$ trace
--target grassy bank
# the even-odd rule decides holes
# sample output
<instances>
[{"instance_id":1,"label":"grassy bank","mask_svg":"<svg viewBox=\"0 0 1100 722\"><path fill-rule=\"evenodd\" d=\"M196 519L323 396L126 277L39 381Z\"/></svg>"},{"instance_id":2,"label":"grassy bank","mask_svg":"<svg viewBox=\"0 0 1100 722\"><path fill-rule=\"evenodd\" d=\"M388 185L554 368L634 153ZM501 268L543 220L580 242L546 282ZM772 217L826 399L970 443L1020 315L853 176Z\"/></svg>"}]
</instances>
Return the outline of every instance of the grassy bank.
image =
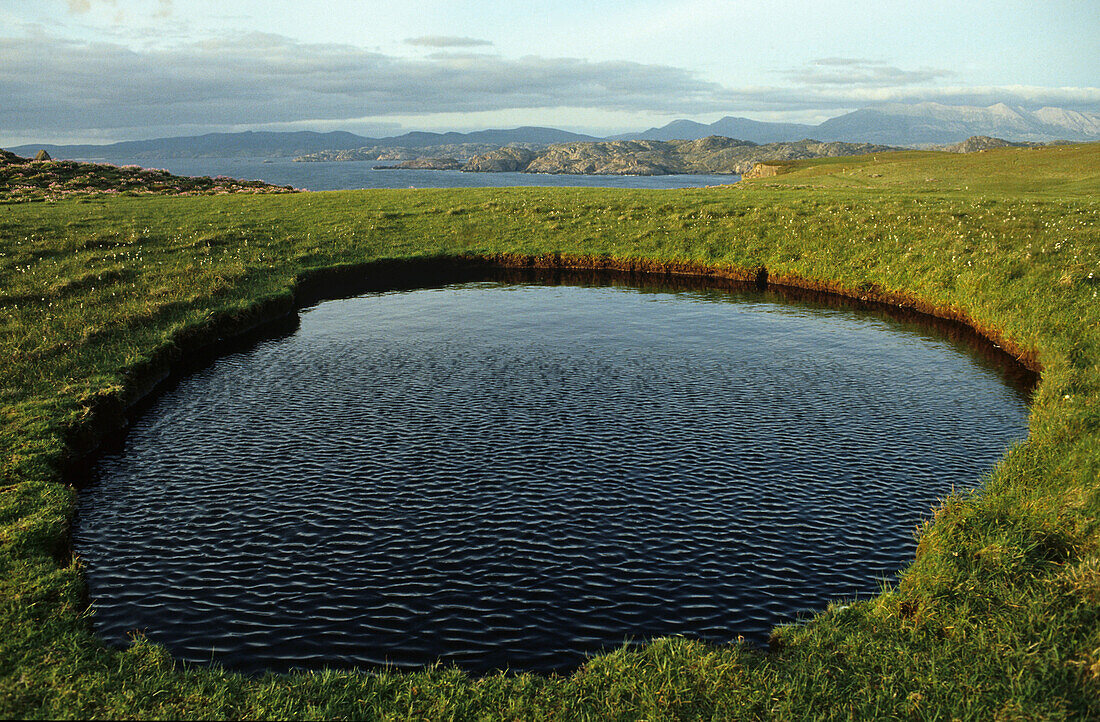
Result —
<instances>
[{"instance_id":1,"label":"grassy bank","mask_svg":"<svg viewBox=\"0 0 1100 722\"><path fill-rule=\"evenodd\" d=\"M286 193L295 190L288 186L276 186L259 181L245 181L222 177L185 177L171 174L163 170L64 160L34 161L0 150L0 204L27 202L52 202L61 200L95 196L177 195L182 196L240 193Z\"/></svg>"},{"instance_id":2,"label":"grassy bank","mask_svg":"<svg viewBox=\"0 0 1100 722\"><path fill-rule=\"evenodd\" d=\"M88 198L0 207L0 341L3 469L0 495L0 714L6 717L569 717L580 718L749 717L1100 718L1100 214L1100 145L996 151L967 156L909 153L795 163L786 174L728 188L680 191L625 191L547 188L337 192L255 196ZM922 531L917 558L897 584L868 602L831 605L809 623L776 631L770 654L674 639L596 658L570 677L503 675L474 679L442 667L413 674L335 672L251 678L174 663L163 650L142 640L122 651L104 648L90 633L79 560L70 559L67 537L76 493L63 483L67 471L160 375L189 351L293 308L296 280L323 269L378 260L463 255L573 255L593 262L690 264L814 285L872 297L910 299L946 315L962 315L1043 367L1026 442L1012 449L977 493L949 497Z\"/></svg>"}]
</instances>

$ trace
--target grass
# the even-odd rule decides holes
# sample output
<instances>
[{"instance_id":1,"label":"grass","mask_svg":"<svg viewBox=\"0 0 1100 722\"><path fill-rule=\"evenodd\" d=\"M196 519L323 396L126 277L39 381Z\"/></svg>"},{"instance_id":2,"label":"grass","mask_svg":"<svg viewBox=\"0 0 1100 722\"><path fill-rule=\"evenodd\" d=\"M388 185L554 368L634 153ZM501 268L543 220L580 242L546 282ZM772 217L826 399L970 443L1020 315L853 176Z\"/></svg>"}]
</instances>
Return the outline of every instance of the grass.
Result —
<instances>
[{"instance_id":1,"label":"grass","mask_svg":"<svg viewBox=\"0 0 1100 722\"><path fill-rule=\"evenodd\" d=\"M1076 197L1092 193L1100 179L1100 169L1095 145L994 149L966 155L963 159L952 153L929 151L908 151L872 154L855 158L828 158L811 161L766 161L767 165L779 167L788 174L769 178L753 185L774 188L863 188L876 191L903 190L911 193L960 195L994 198L1005 194L1055 198Z\"/></svg>"},{"instance_id":2,"label":"grass","mask_svg":"<svg viewBox=\"0 0 1100 722\"><path fill-rule=\"evenodd\" d=\"M259 181L245 181L222 177L184 177L171 174L164 170L63 160L57 161L31 161L0 150L0 203L47 202L90 196L187 195L202 195L236 193L277 193L293 191L291 187L275 186Z\"/></svg>"},{"instance_id":3,"label":"grass","mask_svg":"<svg viewBox=\"0 0 1100 722\"><path fill-rule=\"evenodd\" d=\"M0 217L0 465L0 716L29 718L82 717L624 718L755 718L1100 719L1100 218L1100 145L1006 150L964 156L924 152L796 162L782 175L725 188L667 191L526 188L348 192L190 197L101 197L2 206ZM159 373L189 350L292 307L296 281L318 270L387 259L463 256L574 254L595 263L652 261L699 264L738 273L765 267L770 276L873 297L913 300L944 315L964 315L1043 366L1026 441L1012 448L976 492L947 497L921 530L917 558L896 582L870 601L830 604L805 624L777 629L767 655L744 647L668 639L595 658L571 676L497 675L474 679L447 667L408 674L346 671L249 677L174 662L162 648L141 639L122 651L104 647L91 632L79 559L70 558L68 536L76 497L65 476Z\"/></svg>"}]
</instances>

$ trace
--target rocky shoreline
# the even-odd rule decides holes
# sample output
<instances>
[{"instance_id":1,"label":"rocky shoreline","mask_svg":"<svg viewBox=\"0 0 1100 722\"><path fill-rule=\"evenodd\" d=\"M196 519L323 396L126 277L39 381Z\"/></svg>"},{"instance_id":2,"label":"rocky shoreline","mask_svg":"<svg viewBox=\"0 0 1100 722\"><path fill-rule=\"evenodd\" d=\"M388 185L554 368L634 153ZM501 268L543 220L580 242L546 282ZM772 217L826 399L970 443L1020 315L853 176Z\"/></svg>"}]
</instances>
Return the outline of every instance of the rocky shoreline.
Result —
<instances>
[{"instance_id":1,"label":"rocky shoreline","mask_svg":"<svg viewBox=\"0 0 1100 722\"><path fill-rule=\"evenodd\" d=\"M391 149L376 153L371 149L313 154L294 159L301 162L331 160L400 160L398 164L373 166L375 169L458 170L465 172L509 172L588 175L642 175L709 174L742 175L761 162L856 155L901 150L895 147L865 143L822 142L810 139L794 142L761 144L718 136L697 140L576 142L544 146L514 145L485 149L466 155L448 151L475 150L455 146L426 149L433 152L408 158L404 152Z\"/></svg>"}]
</instances>

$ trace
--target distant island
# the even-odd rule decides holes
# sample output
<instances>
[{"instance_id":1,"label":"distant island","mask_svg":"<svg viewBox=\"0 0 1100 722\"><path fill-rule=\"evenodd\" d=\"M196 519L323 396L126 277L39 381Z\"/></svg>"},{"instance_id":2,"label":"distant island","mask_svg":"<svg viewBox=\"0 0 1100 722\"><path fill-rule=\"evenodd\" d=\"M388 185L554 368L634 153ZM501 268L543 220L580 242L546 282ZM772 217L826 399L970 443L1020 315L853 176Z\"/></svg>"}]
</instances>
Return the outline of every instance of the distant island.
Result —
<instances>
[{"instance_id":1,"label":"distant island","mask_svg":"<svg viewBox=\"0 0 1100 722\"><path fill-rule=\"evenodd\" d=\"M696 140L571 142L558 144L512 143L501 147L486 143L447 144L422 148L365 148L320 152L294 159L302 161L397 161L372 167L387 170L444 170L468 172L514 172L546 174L655 176L681 174L740 175L748 178L769 176L783 171L784 161L893 152L903 148L865 143L822 142L814 140L762 144L716 136ZM292 187L225 177L181 176L157 169L53 159L48 151L40 148L31 159L0 149L0 202L45 201L92 195L201 195L235 193L281 193L295 191ZM954 153L971 153L1007 147L1037 147L1043 143L1014 141L986 136L974 136L961 142L931 148Z\"/></svg>"},{"instance_id":2,"label":"distant island","mask_svg":"<svg viewBox=\"0 0 1100 722\"><path fill-rule=\"evenodd\" d=\"M43 148L53 157L79 160L229 157L254 158L290 158L336 153L345 156L317 158L325 160L351 160L347 156L365 148L377 148L379 153L388 151L401 157L368 159L404 161L424 157L452 157L460 161L500 147L522 146L535 151L552 145L580 142L700 140L712 136L736 138L762 145L811 138L827 142L866 143L921 148L954 144L972 136L998 137L1014 142L1086 142L1100 140L1100 114L1050 107L1035 110L998 104L986 107L945 105L936 103L899 104L895 103L852 111L816 124L763 122L730 115L708 124L682 118L661 126L601 138L553 128L531 126L463 132L411 132L395 136L371 138L344 131L325 132L301 131L286 132L252 131L126 141L108 144L54 145L39 143L8 148L21 155L31 155Z\"/></svg>"},{"instance_id":3,"label":"distant island","mask_svg":"<svg viewBox=\"0 0 1100 722\"><path fill-rule=\"evenodd\" d=\"M296 156L292 159L297 162L379 161L391 161L399 163L422 160L426 158L454 158L463 162L477 155L493 152L503 147L539 151L549 148L549 143L519 142L504 143L472 142L470 143L451 143L423 146L404 146L370 145L353 148L333 148ZM389 169L398 166L381 166Z\"/></svg>"},{"instance_id":4,"label":"distant island","mask_svg":"<svg viewBox=\"0 0 1100 722\"><path fill-rule=\"evenodd\" d=\"M859 155L900 150L892 146L861 143L823 142L809 139L793 142L761 144L718 136L695 140L576 142L550 145L540 149L516 144L496 148L461 159L432 148L433 153L405 159L395 165L375 166L376 169L458 170L466 172L509 172L587 175L639 175L708 174L739 175L747 172L759 162ZM302 156L294 160L305 162L393 159L393 149L364 148L348 151L329 151Z\"/></svg>"},{"instance_id":5,"label":"distant island","mask_svg":"<svg viewBox=\"0 0 1100 722\"><path fill-rule=\"evenodd\" d=\"M450 157L422 157L403 161L394 165L379 165L373 166L373 170L462 170L464 166L462 162Z\"/></svg>"},{"instance_id":6,"label":"distant island","mask_svg":"<svg viewBox=\"0 0 1100 722\"><path fill-rule=\"evenodd\" d=\"M930 147L929 150L939 150L957 153L971 153L1007 147L1039 147L1044 145L1065 144L1061 143L1017 142L981 135L976 135L958 143Z\"/></svg>"}]
</instances>

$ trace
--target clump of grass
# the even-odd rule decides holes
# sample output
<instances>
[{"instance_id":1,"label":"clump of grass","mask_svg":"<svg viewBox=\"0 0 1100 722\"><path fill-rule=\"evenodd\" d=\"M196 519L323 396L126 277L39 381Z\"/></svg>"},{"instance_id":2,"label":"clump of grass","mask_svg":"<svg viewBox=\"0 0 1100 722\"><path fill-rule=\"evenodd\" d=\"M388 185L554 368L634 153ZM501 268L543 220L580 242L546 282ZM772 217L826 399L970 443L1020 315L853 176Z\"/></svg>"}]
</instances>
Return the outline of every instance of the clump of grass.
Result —
<instances>
[{"instance_id":1,"label":"clump of grass","mask_svg":"<svg viewBox=\"0 0 1100 722\"><path fill-rule=\"evenodd\" d=\"M1100 285L1100 145L1003 151L966 156L926 153L800 163L791 172L729 189L644 191L526 188L120 198L8 205L0 216L0 449L0 713L12 717L718 718L838 718L1083 719L1100 717ZM769 275L862 294L900 294L947 315L961 314L1032 356L1044 369L1031 409L1029 438L1011 450L977 492L948 497L921 531L918 554L910 568L872 600L831 604L802 624L777 629L768 654L735 643L714 646L676 638L604 654L569 676L497 675L473 679L454 669L434 668L411 674L342 671L250 677L176 663L159 646L140 639L124 650L107 649L90 633L79 560L69 559L66 539L76 497L64 483L67 466L143 391L142 383L193 345L291 308L296 279L320 269L389 259L461 256L467 254L583 258L767 270Z\"/></svg>"},{"instance_id":2,"label":"clump of grass","mask_svg":"<svg viewBox=\"0 0 1100 722\"><path fill-rule=\"evenodd\" d=\"M259 181L248 181L222 177L189 177L170 174L165 170L72 161L54 161L48 157L29 160L5 152L0 158L0 202L54 201L88 196L181 195L203 195L237 193L282 193L294 191L290 186L278 186Z\"/></svg>"}]
</instances>

